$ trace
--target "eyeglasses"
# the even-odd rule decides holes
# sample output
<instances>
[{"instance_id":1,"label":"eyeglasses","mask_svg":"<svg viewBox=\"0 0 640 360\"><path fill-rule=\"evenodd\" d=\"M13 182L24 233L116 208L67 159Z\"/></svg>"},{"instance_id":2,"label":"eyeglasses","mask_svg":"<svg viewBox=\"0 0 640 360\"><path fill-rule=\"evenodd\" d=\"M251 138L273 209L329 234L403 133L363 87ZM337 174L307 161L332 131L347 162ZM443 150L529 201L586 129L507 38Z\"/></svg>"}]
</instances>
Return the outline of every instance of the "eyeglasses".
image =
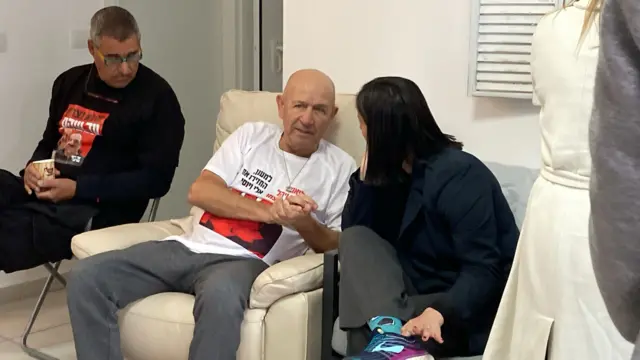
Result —
<instances>
[{"instance_id":1,"label":"eyeglasses","mask_svg":"<svg viewBox=\"0 0 640 360\"><path fill-rule=\"evenodd\" d=\"M116 66L121 64L126 63L130 65L137 64L142 58L142 49L124 56L116 55L105 55L96 48L95 47L95 51L98 55L100 59L104 62L105 66Z\"/></svg>"}]
</instances>

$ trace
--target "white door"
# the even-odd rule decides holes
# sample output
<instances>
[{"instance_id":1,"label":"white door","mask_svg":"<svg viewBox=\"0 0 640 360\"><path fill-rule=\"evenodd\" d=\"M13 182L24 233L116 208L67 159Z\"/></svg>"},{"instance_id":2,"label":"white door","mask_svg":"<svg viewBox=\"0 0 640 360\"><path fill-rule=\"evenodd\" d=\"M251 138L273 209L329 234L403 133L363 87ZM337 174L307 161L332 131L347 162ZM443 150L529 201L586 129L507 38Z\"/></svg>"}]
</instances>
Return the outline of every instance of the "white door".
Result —
<instances>
[{"instance_id":1,"label":"white door","mask_svg":"<svg viewBox=\"0 0 640 360\"><path fill-rule=\"evenodd\" d=\"M258 83L257 89L266 91L281 92L283 85L282 73L283 65L283 0L254 0L255 14L258 15L254 20L254 24L258 24L259 31L258 44L254 44L255 48L260 52L258 58L259 62L255 68L259 69L259 74L256 75Z\"/></svg>"},{"instance_id":2,"label":"white door","mask_svg":"<svg viewBox=\"0 0 640 360\"><path fill-rule=\"evenodd\" d=\"M178 218L189 214L189 205L186 200L190 185L212 155L216 116L219 110L219 100L223 90L224 73L223 64L223 16L230 16L222 10L223 1L129 0L120 0L116 3L128 10L136 17L142 34L143 64L151 68L168 81L177 95L186 121L185 136L181 153L179 168L176 172L170 192L161 201L158 213L158 219Z\"/></svg>"}]
</instances>

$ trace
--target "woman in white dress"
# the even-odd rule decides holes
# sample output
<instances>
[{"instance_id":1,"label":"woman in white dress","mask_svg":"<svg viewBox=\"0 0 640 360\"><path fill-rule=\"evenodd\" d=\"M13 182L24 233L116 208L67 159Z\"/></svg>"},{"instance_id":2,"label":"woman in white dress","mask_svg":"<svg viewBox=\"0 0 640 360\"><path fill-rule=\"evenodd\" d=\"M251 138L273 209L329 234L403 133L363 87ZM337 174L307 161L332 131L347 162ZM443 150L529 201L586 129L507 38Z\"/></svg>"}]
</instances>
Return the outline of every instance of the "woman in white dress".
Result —
<instances>
[{"instance_id":1,"label":"woman in white dress","mask_svg":"<svg viewBox=\"0 0 640 360\"><path fill-rule=\"evenodd\" d=\"M596 283L590 256L588 232L590 211L589 184L591 164L588 132L592 103L599 44L599 0L580 0L544 17L538 25L533 39L531 63L535 95L541 107L540 116L543 164L541 172L532 189L512 270L482 360L629 360L633 346L621 337L611 321Z\"/></svg>"}]
</instances>

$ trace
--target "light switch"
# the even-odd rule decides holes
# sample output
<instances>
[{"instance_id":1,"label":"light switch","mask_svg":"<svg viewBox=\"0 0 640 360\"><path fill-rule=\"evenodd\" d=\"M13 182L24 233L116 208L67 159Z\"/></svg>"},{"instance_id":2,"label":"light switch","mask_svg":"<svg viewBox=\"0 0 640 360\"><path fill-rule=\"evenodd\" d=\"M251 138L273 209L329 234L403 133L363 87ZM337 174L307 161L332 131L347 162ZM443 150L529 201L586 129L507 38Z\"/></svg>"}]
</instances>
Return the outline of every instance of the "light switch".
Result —
<instances>
[{"instance_id":1,"label":"light switch","mask_svg":"<svg viewBox=\"0 0 640 360\"><path fill-rule=\"evenodd\" d=\"M75 30L71 30L69 34L69 43L71 49L87 49L87 41L89 37L89 29L77 29Z\"/></svg>"},{"instance_id":2,"label":"light switch","mask_svg":"<svg viewBox=\"0 0 640 360\"><path fill-rule=\"evenodd\" d=\"M8 44L6 33L2 32L0 32L0 53L4 53L7 52Z\"/></svg>"}]
</instances>

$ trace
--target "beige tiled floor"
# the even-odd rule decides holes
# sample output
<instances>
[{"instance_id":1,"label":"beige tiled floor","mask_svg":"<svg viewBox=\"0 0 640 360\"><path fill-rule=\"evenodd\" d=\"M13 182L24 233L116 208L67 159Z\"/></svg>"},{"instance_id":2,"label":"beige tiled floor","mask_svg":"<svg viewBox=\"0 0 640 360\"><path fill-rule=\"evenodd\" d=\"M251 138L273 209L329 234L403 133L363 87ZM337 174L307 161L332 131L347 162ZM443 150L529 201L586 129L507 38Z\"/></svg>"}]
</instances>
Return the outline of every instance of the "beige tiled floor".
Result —
<instances>
[{"instance_id":1,"label":"beige tiled floor","mask_svg":"<svg viewBox=\"0 0 640 360\"><path fill-rule=\"evenodd\" d=\"M61 360L76 360L66 302L65 291L57 291L48 296L32 331L29 341L30 346ZM0 306L0 360L25 360L32 359L23 352L20 345L22 333L37 299L33 298Z\"/></svg>"}]
</instances>

